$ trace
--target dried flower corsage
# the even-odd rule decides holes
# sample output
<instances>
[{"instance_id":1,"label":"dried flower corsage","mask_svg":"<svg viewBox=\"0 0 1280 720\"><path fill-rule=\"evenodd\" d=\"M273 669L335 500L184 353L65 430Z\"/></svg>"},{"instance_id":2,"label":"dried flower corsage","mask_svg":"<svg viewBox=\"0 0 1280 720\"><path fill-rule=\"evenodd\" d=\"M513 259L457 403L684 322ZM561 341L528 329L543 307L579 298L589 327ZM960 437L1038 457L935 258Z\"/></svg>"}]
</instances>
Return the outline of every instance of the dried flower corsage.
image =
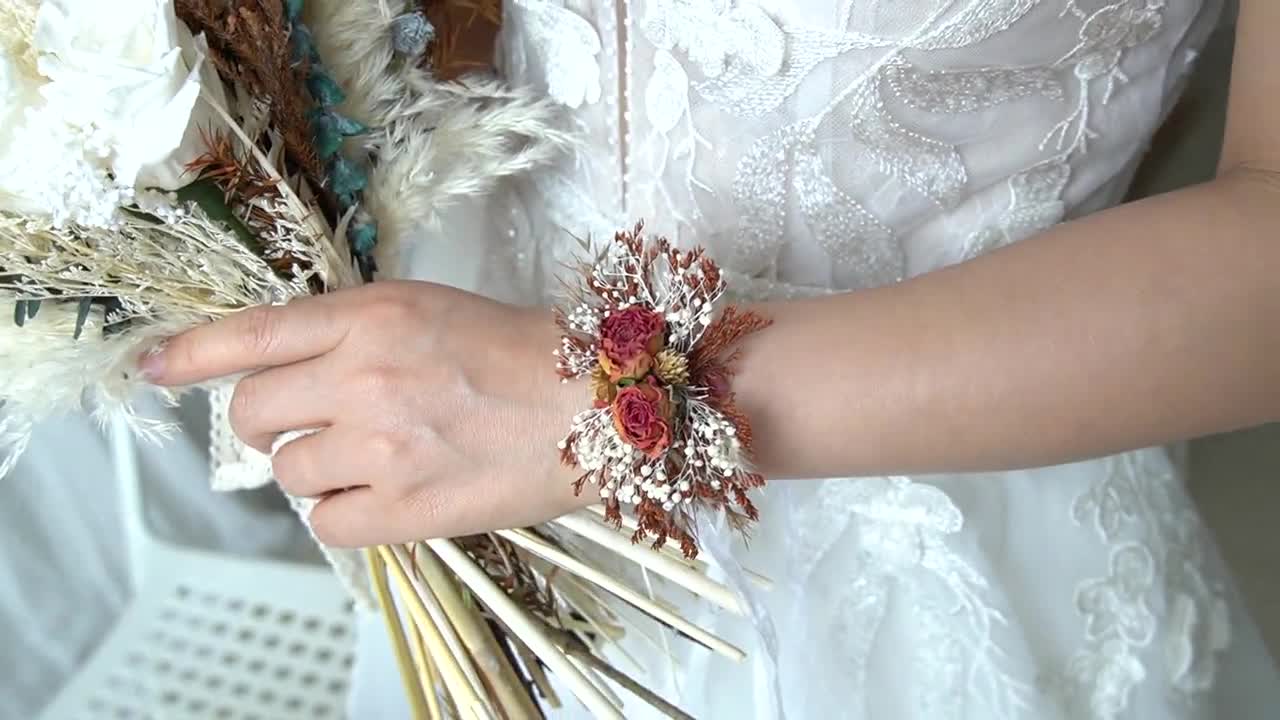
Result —
<instances>
[{"instance_id":1,"label":"dried flower corsage","mask_svg":"<svg viewBox=\"0 0 1280 720\"><path fill-rule=\"evenodd\" d=\"M700 250L680 252L663 239L645 239L639 224L632 232L619 232L601 254L579 269L585 283L571 288L565 306L557 310L557 321L564 334L557 353L559 373L564 380L588 378L594 407L577 415L560 447L563 462L585 471L575 486L580 493L588 483L597 488L610 521L621 523L623 506L633 507L637 526L633 541L653 537L655 548L670 539L678 541L686 557L695 557L698 550L693 531L696 512L723 508L739 530L759 516L747 493L765 482L751 464L752 438L748 419L736 405L730 386L735 345L745 336L769 325L767 318L729 306L716 313L726 287L718 266Z\"/></svg>"}]
</instances>

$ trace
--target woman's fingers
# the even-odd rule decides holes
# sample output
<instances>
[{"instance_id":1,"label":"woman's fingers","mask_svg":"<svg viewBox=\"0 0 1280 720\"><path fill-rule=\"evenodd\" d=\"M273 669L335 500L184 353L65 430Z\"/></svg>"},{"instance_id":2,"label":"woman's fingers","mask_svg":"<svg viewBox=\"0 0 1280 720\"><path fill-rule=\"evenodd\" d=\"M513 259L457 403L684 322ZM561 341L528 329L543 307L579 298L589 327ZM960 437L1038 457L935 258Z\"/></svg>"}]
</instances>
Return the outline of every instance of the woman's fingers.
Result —
<instances>
[{"instance_id":1,"label":"woman's fingers","mask_svg":"<svg viewBox=\"0 0 1280 720\"><path fill-rule=\"evenodd\" d=\"M333 380L334 372L326 369L333 364L321 358L300 363L264 370L245 377L235 387L228 410L230 426L243 442L263 453L270 454L276 438L282 433L322 428L333 424L341 412L345 411L339 392L340 386Z\"/></svg>"},{"instance_id":2,"label":"woman's fingers","mask_svg":"<svg viewBox=\"0 0 1280 720\"><path fill-rule=\"evenodd\" d=\"M374 489L366 487L331 493L322 499L312 510L309 520L312 531L321 542L330 547L351 548L361 548L390 543L387 530L387 503Z\"/></svg>"},{"instance_id":3,"label":"woman's fingers","mask_svg":"<svg viewBox=\"0 0 1280 720\"><path fill-rule=\"evenodd\" d=\"M214 323L199 327L175 337L160 351L143 359L142 371L155 384L170 386L190 385L257 369L296 363L320 356L336 348L346 336L347 328L338 311L340 305L334 299L338 294L296 300L285 306L263 306L247 309Z\"/></svg>"},{"instance_id":4,"label":"woman's fingers","mask_svg":"<svg viewBox=\"0 0 1280 720\"><path fill-rule=\"evenodd\" d=\"M403 501L397 501L372 488L357 488L328 495L315 506L310 517L311 527L317 538L326 545L334 547L357 548L430 539L413 520Z\"/></svg>"},{"instance_id":5,"label":"woman's fingers","mask_svg":"<svg viewBox=\"0 0 1280 720\"><path fill-rule=\"evenodd\" d=\"M475 524L474 509L467 504L466 493L460 493L449 483L426 479L410 494L398 494L383 487L357 489L329 494L313 509L310 519L312 529L318 539L329 546L355 548L394 543L453 537L483 531Z\"/></svg>"},{"instance_id":6,"label":"woman's fingers","mask_svg":"<svg viewBox=\"0 0 1280 720\"><path fill-rule=\"evenodd\" d=\"M272 458L273 473L284 491L293 497L320 497L331 493L365 487L371 484L368 464L363 461L358 450L358 439L342 428L328 428L292 440L280 447Z\"/></svg>"}]
</instances>

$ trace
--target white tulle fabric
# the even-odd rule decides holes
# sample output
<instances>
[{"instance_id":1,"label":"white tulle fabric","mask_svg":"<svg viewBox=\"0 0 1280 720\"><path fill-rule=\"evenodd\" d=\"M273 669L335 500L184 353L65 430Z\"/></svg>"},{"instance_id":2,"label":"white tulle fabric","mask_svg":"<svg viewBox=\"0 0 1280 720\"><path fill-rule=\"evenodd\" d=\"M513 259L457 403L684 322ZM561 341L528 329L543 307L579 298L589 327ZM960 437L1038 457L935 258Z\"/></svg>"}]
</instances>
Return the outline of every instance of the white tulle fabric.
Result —
<instances>
[{"instance_id":1,"label":"white tulle fabric","mask_svg":"<svg viewBox=\"0 0 1280 720\"><path fill-rule=\"evenodd\" d=\"M788 297L883 285L974 257L1119 200L1139 158L1216 16L1216 4L1178 0L510 0L503 58L512 79L537 84L570 109L585 144L564 166L509 189L489 205L461 211L445 232L425 238L416 261L421 275L520 302L545 302L557 287L554 278L585 236L611 233L638 220L681 244L705 244L732 273L733 285L747 298ZM686 597L685 612L751 651L751 664L737 667L675 638L629 639L627 649L656 671L645 679L699 718L851 718L943 720L1263 717L1280 704L1275 667L1231 592L1222 568L1166 452L1154 449L1067 466L1013 473L773 482L764 494L763 520L749 548L717 532L703 534L724 567L746 566L778 581L770 593L739 583L756 608L755 623L725 617ZM632 700L627 717L646 717L646 708Z\"/></svg>"}]
</instances>

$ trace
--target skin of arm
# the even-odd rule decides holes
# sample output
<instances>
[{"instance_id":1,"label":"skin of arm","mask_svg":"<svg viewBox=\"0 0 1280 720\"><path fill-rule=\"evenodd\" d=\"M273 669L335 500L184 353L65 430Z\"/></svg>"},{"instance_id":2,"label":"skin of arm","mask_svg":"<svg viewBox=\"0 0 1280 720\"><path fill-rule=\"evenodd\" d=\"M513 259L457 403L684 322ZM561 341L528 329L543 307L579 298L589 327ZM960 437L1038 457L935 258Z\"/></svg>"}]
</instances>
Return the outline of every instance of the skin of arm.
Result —
<instances>
[{"instance_id":1,"label":"skin of arm","mask_svg":"<svg viewBox=\"0 0 1280 720\"><path fill-rule=\"evenodd\" d=\"M1224 155L1217 180L1095 214L975 260L881 289L760 307L776 324L748 340L734 386L753 421L762 470L779 477L804 477L1006 469L1053 464L1280 420L1280 97L1279 53L1268 39L1280 26L1280 2L1245 1L1240 21Z\"/></svg>"}]
</instances>

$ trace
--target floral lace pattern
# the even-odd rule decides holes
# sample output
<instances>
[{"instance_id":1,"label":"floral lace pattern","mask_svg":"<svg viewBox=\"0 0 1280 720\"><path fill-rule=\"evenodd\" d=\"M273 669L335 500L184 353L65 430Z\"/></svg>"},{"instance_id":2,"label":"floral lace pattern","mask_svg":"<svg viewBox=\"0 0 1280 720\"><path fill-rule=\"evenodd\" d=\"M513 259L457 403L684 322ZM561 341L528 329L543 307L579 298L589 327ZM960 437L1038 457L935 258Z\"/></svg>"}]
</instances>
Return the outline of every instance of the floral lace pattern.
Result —
<instances>
[{"instance_id":1,"label":"floral lace pattern","mask_svg":"<svg viewBox=\"0 0 1280 720\"><path fill-rule=\"evenodd\" d=\"M1167 604L1163 612L1170 618L1165 638L1164 664L1170 685L1186 699L1212 686L1217 654L1226 649L1230 640L1230 625L1223 589L1210 587L1205 578L1203 550L1206 540L1198 517L1190 508L1169 465L1158 466L1147 454L1130 454L1111 459L1109 471L1077 498L1071 513L1079 524L1092 527L1110 549L1110 572L1078 586L1075 602L1085 622L1085 643L1065 672L1065 689L1078 711L1102 720L1116 719L1127 706L1132 692L1148 675L1141 652L1156 640L1157 621L1151 606L1158 600Z\"/></svg>"},{"instance_id":2,"label":"floral lace pattern","mask_svg":"<svg viewBox=\"0 0 1280 720\"><path fill-rule=\"evenodd\" d=\"M836 583L834 606L842 608L830 631L846 674L844 692L853 704L863 702L870 660L878 632L892 604L907 605L920 636L911 650L918 691L912 701L918 718L964 717L960 711L968 703L988 719L1013 718L1030 689L1002 667L1000 651L995 647L995 630L1008 621L984 596L989 583L949 542L964 528L963 514L943 490L902 476L829 482L818 489L803 527L796 530L796 545L789 554L798 585L805 586L838 537L851 532L858 559L845 570L851 574L847 583ZM859 711L868 717L876 716L869 707Z\"/></svg>"}]
</instances>

